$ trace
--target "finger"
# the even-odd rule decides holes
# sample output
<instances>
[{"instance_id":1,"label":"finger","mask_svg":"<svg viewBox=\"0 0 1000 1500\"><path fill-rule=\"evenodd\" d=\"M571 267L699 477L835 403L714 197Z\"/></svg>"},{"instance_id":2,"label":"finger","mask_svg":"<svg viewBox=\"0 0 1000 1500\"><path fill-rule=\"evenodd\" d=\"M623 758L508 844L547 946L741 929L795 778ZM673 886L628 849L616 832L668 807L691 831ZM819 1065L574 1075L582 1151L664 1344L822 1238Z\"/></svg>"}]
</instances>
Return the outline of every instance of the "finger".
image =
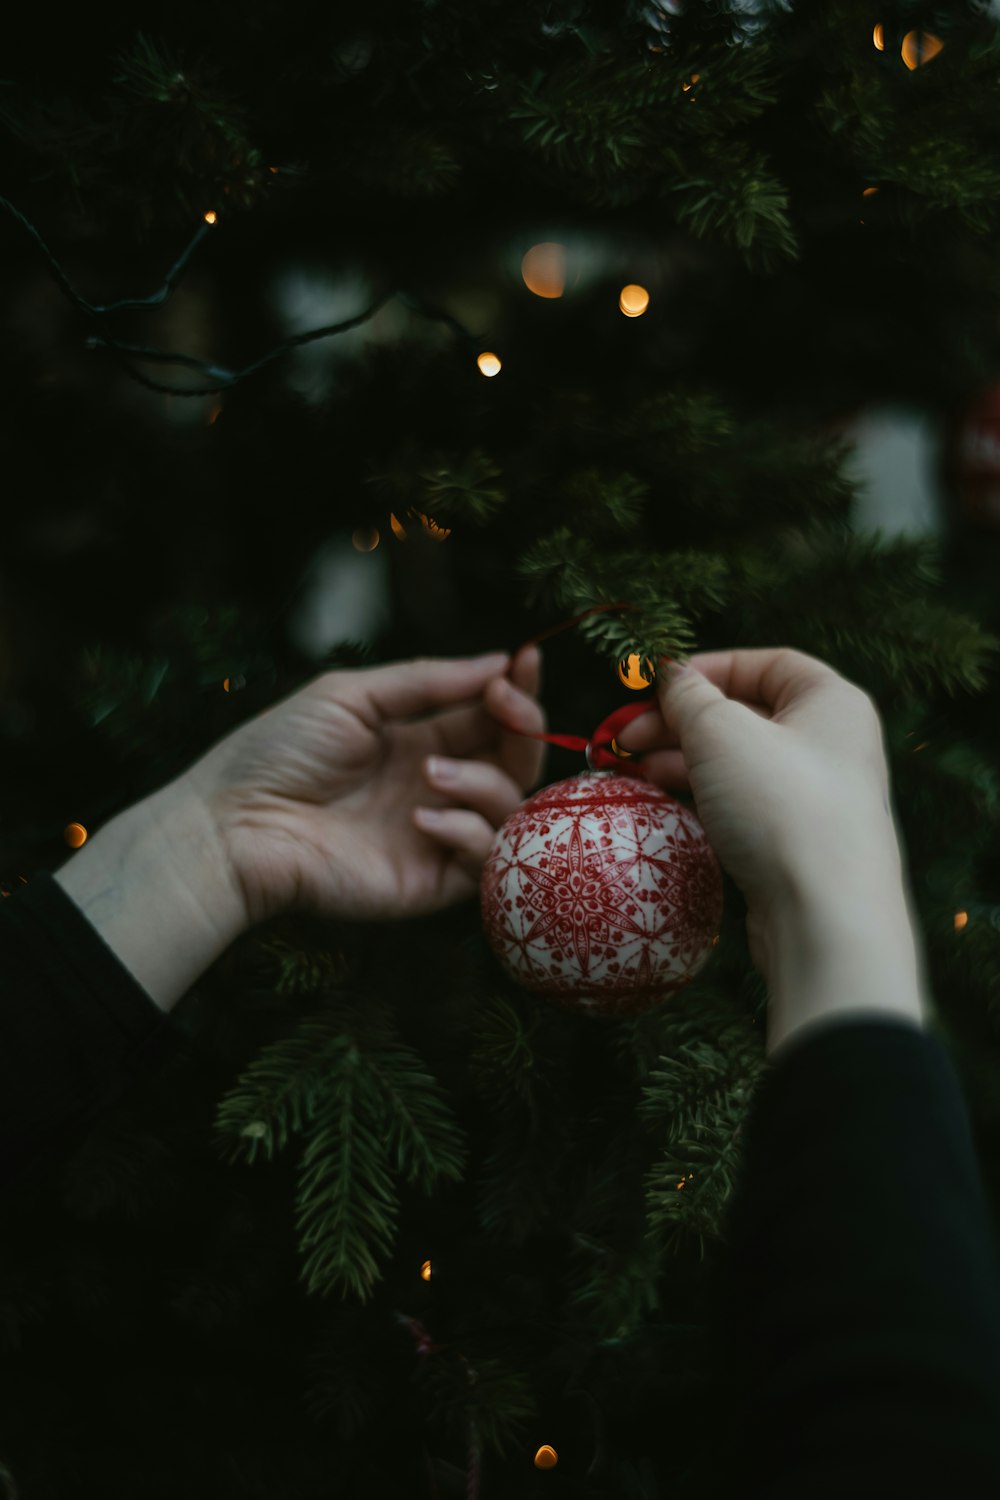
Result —
<instances>
[{"instance_id":1,"label":"finger","mask_svg":"<svg viewBox=\"0 0 1000 1500\"><path fill-rule=\"evenodd\" d=\"M645 755L641 763L642 777L660 787L691 792L691 786L686 764L682 753L679 749L673 750L657 750Z\"/></svg>"},{"instance_id":2,"label":"finger","mask_svg":"<svg viewBox=\"0 0 1000 1500\"><path fill-rule=\"evenodd\" d=\"M451 757L465 757L496 752L499 744L499 757L504 767L525 791L539 779L545 755L545 743L505 729L498 735L498 726L513 725L526 731L541 733L547 728L544 710L530 694L536 690L541 673L540 654L535 647L522 648L514 664L517 685L502 672L495 672L486 684L475 704L440 714L432 721L441 747ZM536 652L539 660L533 665L529 652Z\"/></svg>"},{"instance_id":3,"label":"finger","mask_svg":"<svg viewBox=\"0 0 1000 1500\"><path fill-rule=\"evenodd\" d=\"M839 679L839 673L825 661L790 647L727 650L694 654L688 660L727 696L752 707L757 704L767 707L772 714L804 696L829 687L831 679Z\"/></svg>"},{"instance_id":4,"label":"finger","mask_svg":"<svg viewBox=\"0 0 1000 1500\"><path fill-rule=\"evenodd\" d=\"M448 808L427 808L418 806L413 809L414 822L420 832L455 851L457 861L464 874L478 884L483 867L490 853L497 831L484 817L468 809Z\"/></svg>"},{"instance_id":5,"label":"finger","mask_svg":"<svg viewBox=\"0 0 1000 1500\"><path fill-rule=\"evenodd\" d=\"M510 660L509 653L499 652L479 658L421 658L370 668L360 668L348 673L337 672L329 674L338 678L338 690L346 690L346 683L360 691L375 713L384 721L408 719L436 707L446 707L480 695L487 681L506 669Z\"/></svg>"},{"instance_id":6,"label":"finger","mask_svg":"<svg viewBox=\"0 0 1000 1500\"><path fill-rule=\"evenodd\" d=\"M422 766L428 785L485 818L495 831L523 802L522 789L503 769L487 762L466 760L450 760L443 757L427 757ZM436 771L431 769L430 761L436 763Z\"/></svg>"},{"instance_id":7,"label":"finger","mask_svg":"<svg viewBox=\"0 0 1000 1500\"><path fill-rule=\"evenodd\" d=\"M536 644L521 648L513 659L508 677L498 675L487 684L484 696L484 707L501 727L499 739L499 764L523 791L536 784L541 774L546 752L546 742L529 737L546 731L546 716L537 696L540 688L541 672L541 653Z\"/></svg>"},{"instance_id":8,"label":"finger","mask_svg":"<svg viewBox=\"0 0 1000 1500\"><path fill-rule=\"evenodd\" d=\"M677 735L668 728L657 705L649 713L638 716L614 737L621 748L638 752L677 745ZM770 710L757 703L749 703L735 699L763 719L770 720L773 716Z\"/></svg>"}]
</instances>

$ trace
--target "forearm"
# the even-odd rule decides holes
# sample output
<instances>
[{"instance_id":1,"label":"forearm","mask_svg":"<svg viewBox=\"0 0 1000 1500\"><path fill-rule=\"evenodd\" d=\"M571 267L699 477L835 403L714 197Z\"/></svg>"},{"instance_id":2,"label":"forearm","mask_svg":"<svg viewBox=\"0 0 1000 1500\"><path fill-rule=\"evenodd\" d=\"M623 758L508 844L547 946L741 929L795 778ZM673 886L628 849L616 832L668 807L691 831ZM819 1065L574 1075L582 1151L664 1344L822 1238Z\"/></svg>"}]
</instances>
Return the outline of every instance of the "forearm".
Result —
<instances>
[{"instance_id":1,"label":"forearm","mask_svg":"<svg viewBox=\"0 0 1000 1500\"><path fill-rule=\"evenodd\" d=\"M244 910L213 826L184 776L107 822L53 877L80 909L121 962L161 1009L168 1012L203 974L247 927Z\"/></svg>"},{"instance_id":2,"label":"forearm","mask_svg":"<svg viewBox=\"0 0 1000 1500\"><path fill-rule=\"evenodd\" d=\"M932 1012L922 935L905 872L868 884L860 875L849 888L829 887L824 900L815 888L800 889L776 917L769 939L769 999L767 1033L768 1057L800 1031L837 1018L869 1016L904 1019L926 1029Z\"/></svg>"}]
</instances>

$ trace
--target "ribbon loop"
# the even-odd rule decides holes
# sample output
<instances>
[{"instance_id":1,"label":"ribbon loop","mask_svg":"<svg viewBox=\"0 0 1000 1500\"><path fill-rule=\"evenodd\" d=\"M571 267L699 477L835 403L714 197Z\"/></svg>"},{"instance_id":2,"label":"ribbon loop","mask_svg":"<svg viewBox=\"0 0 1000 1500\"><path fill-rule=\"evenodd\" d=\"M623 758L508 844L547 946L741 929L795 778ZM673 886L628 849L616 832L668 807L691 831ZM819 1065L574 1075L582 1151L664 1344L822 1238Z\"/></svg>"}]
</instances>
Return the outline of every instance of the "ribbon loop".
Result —
<instances>
[{"instance_id":1,"label":"ribbon loop","mask_svg":"<svg viewBox=\"0 0 1000 1500\"><path fill-rule=\"evenodd\" d=\"M645 779L645 773L640 762L627 760L604 746L610 746L616 734L651 706L652 700L648 698L620 706L601 722L589 740L581 736L530 732L505 724L509 732L534 738L565 748L584 752L590 771L613 770L627 776ZM612 609L630 610L636 607L626 601L592 607L581 614L522 643L511 654L511 659L526 645L537 644L548 637L574 625L591 614Z\"/></svg>"}]
</instances>

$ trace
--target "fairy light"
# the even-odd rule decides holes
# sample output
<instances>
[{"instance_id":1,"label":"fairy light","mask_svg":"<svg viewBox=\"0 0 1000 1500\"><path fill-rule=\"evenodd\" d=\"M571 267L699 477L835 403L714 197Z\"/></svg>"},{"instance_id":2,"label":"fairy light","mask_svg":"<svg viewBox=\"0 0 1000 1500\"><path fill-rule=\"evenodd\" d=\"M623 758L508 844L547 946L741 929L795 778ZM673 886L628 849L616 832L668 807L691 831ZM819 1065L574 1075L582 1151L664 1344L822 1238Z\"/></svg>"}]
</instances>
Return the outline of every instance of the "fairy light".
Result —
<instances>
[{"instance_id":1,"label":"fairy light","mask_svg":"<svg viewBox=\"0 0 1000 1500\"><path fill-rule=\"evenodd\" d=\"M204 220L207 224L214 225L217 221L217 215L215 211L208 211L203 216Z\"/></svg>"},{"instance_id":2,"label":"fairy light","mask_svg":"<svg viewBox=\"0 0 1000 1500\"><path fill-rule=\"evenodd\" d=\"M550 1445L545 1444L538 1448L534 1457L534 1466L539 1469L546 1470L554 1468L558 1462L558 1456L555 1449Z\"/></svg>"},{"instance_id":3,"label":"fairy light","mask_svg":"<svg viewBox=\"0 0 1000 1500\"><path fill-rule=\"evenodd\" d=\"M903 39L901 53L905 66L911 71L930 61L943 50L944 44L942 40L932 33L926 32L910 31Z\"/></svg>"},{"instance_id":4,"label":"fairy light","mask_svg":"<svg viewBox=\"0 0 1000 1500\"><path fill-rule=\"evenodd\" d=\"M566 251L564 246L555 242L546 242L534 246L525 253L521 265L522 278L529 291L542 298L554 299L563 296L566 283Z\"/></svg>"},{"instance_id":5,"label":"fairy light","mask_svg":"<svg viewBox=\"0 0 1000 1500\"><path fill-rule=\"evenodd\" d=\"M629 284L622 289L619 299L619 308L626 317L638 317L646 311L649 304L649 295L645 288L636 284Z\"/></svg>"},{"instance_id":6,"label":"fairy light","mask_svg":"<svg viewBox=\"0 0 1000 1500\"><path fill-rule=\"evenodd\" d=\"M868 198L877 194L879 190L878 187L872 186L863 190L862 198Z\"/></svg>"},{"instance_id":7,"label":"fairy light","mask_svg":"<svg viewBox=\"0 0 1000 1500\"><path fill-rule=\"evenodd\" d=\"M431 1269L431 1261L428 1259L422 1264L420 1272L421 1278L425 1281L430 1281L432 1272Z\"/></svg>"},{"instance_id":8,"label":"fairy light","mask_svg":"<svg viewBox=\"0 0 1000 1500\"><path fill-rule=\"evenodd\" d=\"M501 361L495 353L489 352L483 352L478 356L477 361L478 368L484 376L491 377L495 376L502 369Z\"/></svg>"},{"instance_id":9,"label":"fairy light","mask_svg":"<svg viewBox=\"0 0 1000 1500\"><path fill-rule=\"evenodd\" d=\"M962 931L968 924L968 914L966 911L956 912L954 919L954 931Z\"/></svg>"},{"instance_id":10,"label":"fairy light","mask_svg":"<svg viewBox=\"0 0 1000 1500\"><path fill-rule=\"evenodd\" d=\"M373 551L380 543L380 534L378 528L359 528L352 533L352 546L360 552Z\"/></svg>"},{"instance_id":11,"label":"fairy light","mask_svg":"<svg viewBox=\"0 0 1000 1500\"><path fill-rule=\"evenodd\" d=\"M876 49L880 51L885 51L884 25L880 24L876 24L873 33L873 43Z\"/></svg>"},{"instance_id":12,"label":"fairy light","mask_svg":"<svg viewBox=\"0 0 1000 1500\"><path fill-rule=\"evenodd\" d=\"M80 847L86 842L88 835L86 828L78 822L70 822L64 830L64 840L68 846L75 849Z\"/></svg>"},{"instance_id":13,"label":"fairy light","mask_svg":"<svg viewBox=\"0 0 1000 1500\"><path fill-rule=\"evenodd\" d=\"M232 677L227 677L223 682L223 690L228 693L240 690L246 685L246 678L240 674Z\"/></svg>"},{"instance_id":14,"label":"fairy light","mask_svg":"<svg viewBox=\"0 0 1000 1500\"><path fill-rule=\"evenodd\" d=\"M656 675L652 663L648 657L644 660L650 676L644 676L638 653L630 653L627 658L620 660L618 664L618 672L619 678L623 685L635 691L640 691L650 686L654 680Z\"/></svg>"}]
</instances>

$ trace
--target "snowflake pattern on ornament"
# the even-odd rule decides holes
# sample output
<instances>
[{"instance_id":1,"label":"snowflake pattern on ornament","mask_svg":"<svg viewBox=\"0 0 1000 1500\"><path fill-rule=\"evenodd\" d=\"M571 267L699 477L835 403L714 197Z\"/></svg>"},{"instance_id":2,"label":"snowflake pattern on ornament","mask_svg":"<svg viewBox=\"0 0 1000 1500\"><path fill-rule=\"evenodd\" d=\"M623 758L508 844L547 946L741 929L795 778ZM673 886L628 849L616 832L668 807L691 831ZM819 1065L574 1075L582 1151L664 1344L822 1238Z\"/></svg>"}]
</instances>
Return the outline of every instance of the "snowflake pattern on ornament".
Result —
<instances>
[{"instance_id":1,"label":"snowflake pattern on ornament","mask_svg":"<svg viewBox=\"0 0 1000 1500\"><path fill-rule=\"evenodd\" d=\"M482 874L481 905L486 936L501 963L518 983L563 1005L605 1017L641 1014L689 983L707 960L721 924L723 895L721 868L694 813L649 781L606 772L586 772L542 789L519 807L498 832Z\"/></svg>"}]
</instances>

